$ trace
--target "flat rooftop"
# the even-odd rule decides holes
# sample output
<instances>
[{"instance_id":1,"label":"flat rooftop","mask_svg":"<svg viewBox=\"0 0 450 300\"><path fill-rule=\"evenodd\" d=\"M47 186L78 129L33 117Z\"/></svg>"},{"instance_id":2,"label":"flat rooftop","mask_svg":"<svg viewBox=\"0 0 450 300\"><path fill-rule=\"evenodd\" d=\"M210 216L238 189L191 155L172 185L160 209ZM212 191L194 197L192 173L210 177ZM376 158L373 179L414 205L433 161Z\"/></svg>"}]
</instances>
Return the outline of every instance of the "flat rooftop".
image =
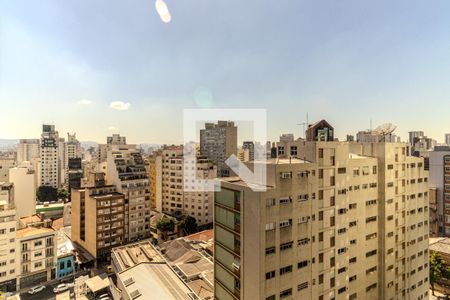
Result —
<instances>
[{"instance_id":1,"label":"flat rooftop","mask_svg":"<svg viewBox=\"0 0 450 300\"><path fill-rule=\"evenodd\" d=\"M153 262L154 263L160 263L165 262L164 258L160 255L158 251L152 246L150 240L145 241L136 243L112 249L112 255L115 260L118 264L119 272L133 267L141 263Z\"/></svg>"},{"instance_id":2,"label":"flat rooftop","mask_svg":"<svg viewBox=\"0 0 450 300\"><path fill-rule=\"evenodd\" d=\"M19 238L31 237L32 236L46 234L54 233L55 232L52 228L40 227L34 227L30 226L28 227L24 227L26 228L16 230L16 237Z\"/></svg>"},{"instance_id":3,"label":"flat rooftop","mask_svg":"<svg viewBox=\"0 0 450 300\"><path fill-rule=\"evenodd\" d=\"M125 292L129 295L131 299L137 299L141 300L150 299L174 299L178 300L193 299L187 295L191 292L184 282L180 280L167 264L149 263L141 263L118 274L118 277L125 287Z\"/></svg>"},{"instance_id":4,"label":"flat rooftop","mask_svg":"<svg viewBox=\"0 0 450 300\"><path fill-rule=\"evenodd\" d=\"M438 252L448 254L446 255L450 255L450 238L442 237L440 238L430 238L429 241L429 247L430 251Z\"/></svg>"}]
</instances>

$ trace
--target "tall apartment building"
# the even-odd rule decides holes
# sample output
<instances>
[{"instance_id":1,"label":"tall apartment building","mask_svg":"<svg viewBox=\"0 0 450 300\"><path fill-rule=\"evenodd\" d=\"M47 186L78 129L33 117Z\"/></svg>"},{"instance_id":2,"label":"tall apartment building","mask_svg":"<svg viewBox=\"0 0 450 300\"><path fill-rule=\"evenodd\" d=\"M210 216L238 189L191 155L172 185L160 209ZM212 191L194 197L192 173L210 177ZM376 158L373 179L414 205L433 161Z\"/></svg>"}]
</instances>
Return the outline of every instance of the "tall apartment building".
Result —
<instances>
[{"instance_id":1,"label":"tall apartment building","mask_svg":"<svg viewBox=\"0 0 450 300\"><path fill-rule=\"evenodd\" d=\"M9 169L10 169L16 166L16 163L14 159L12 158L0 158L0 182L9 182Z\"/></svg>"},{"instance_id":2,"label":"tall apartment building","mask_svg":"<svg viewBox=\"0 0 450 300\"><path fill-rule=\"evenodd\" d=\"M298 150L299 156L307 160L279 158L269 160L267 164L267 192L255 192L244 182L238 178L223 178L221 184L222 190L215 195L215 250L215 299L227 299L426 299L428 294L428 173L423 170L423 159L406 156L406 144L387 143L307 142Z\"/></svg>"},{"instance_id":3,"label":"tall apartment building","mask_svg":"<svg viewBox=\"0 0 450 300\"><path fill-rule=\"evenodd\" d=\"M234 122L228 121L218 121L218 124L210 123L205 123L205 129L200 129L200 155L210 159L217 167L218 176L223 177L230 176L232 172L230 168L224 163L232 154L237 155L237 128L234 124Z\"/></svg>"},{"instance_id":4,"label":"tall apartment building","mask_svg":"<svg viewBox=\"0 0 450 300\"><path fill-rule=\"evenodd\" d=\"M127 144L126 139L126 137L121 136L118 134L114 134L110 137L107 137L107 143L105 144L99 144L97 156L97 162L99 163L106 162L107 158L108 152L114 150L132 150L136 149L136 145L134 144Z\"/></svg>"},{"instance_id":5,"label":"tall apartment building","mask_svg":"<svg viewBox=\"0 0 450 300\"><path fill-rule=\"evenodd\" d=\"M450 133L446 133L445 136L445 144L448 146L450 146Z\"/></svg>"},{"instance_id":6,"label":"tall apartment building","mask_svg":"<svg viewBox=\"0 0 450 300\"><path fill-rule=\"evenodd\" d=\"M19 164L23 162L24 161L32 161L40 156L39 143L39 139L21 139L17 145L16 147L17 155L17 163Z\"/></svg>"},{"instance_id":7,"label":"tall apartment building","mask_svg":"<svg viewBox=\"0 0 450 300\"><path fill-rule=\"evenodd\" d=\"M72 205L71 210L71 234L72 240L80 245L84 248L99 261L106 261L110 254L112 248L121 245L125 240L125 198L123 194L117 192L116 186L105 184L105 173L91 173L89 177L88 183L85 187L72 189L71 196L71 201Z\"/></svg>"},{"instance_id":8,"label":"tall apartment building","mask_svg":"<svg viewBox=\"0 0 450 300\"><path fill-rule=\"evenodd\" d=\"M31 287L56 278L57 247L56 236L56 231L52 228L52 224L51 220L41 220L37 215L27 217L20 219L20 227L16 232L16 262L17 288L20 289Z\"/></svg>"},{"instance_id":9,"label":"tall apartment building","mask_svg":"<svg viewBox=\"0 0 450 300\"><path fill-rule=\"evenodd\" d=\"M212 223L213 217L213 208L214 192L195 192L185 191L184 186L185 182L195 184L196 179L213 179L217 177L217 169L209 159L202 157L197 157L195 166L184 160L182 146L167 146L156 152L149 158L150 200L156 210L174 215L186 215L194 217L200 225ZM195 178L188 178L183 171L185 162L188 168L195 168Z\"/></svg>"},{"instance_id":10,"label":"tall apartment building","mask_svg":"<svg viewBox=\"0 0 450 300\"><path fill-rule=\"evenodd\" d=\"M17 218L20 218L33 215L36 213L36 191L37 189L35 172L32 167L29 161L24 161L17 167L11 168L9 171L10 182L14 184L15 190L15 198L16 212Z\"/></svg>"},{"instance_id":11,"label":"tall apartment building","mask_svg":"<svg viewBox=\"0 0 450 300\"><path fill-rule=\"evenodd\" d=\"M64 183L69 183L69 171L70 167L69 165L69 161L75 159L81 159L82 155L81 146L80 142L76 139L76 135L75 133L73 134L67 133L68 136L67 141L64 146L64 158L63 156L64 161L63 165L64 175ZM78 169L81 169L81 165L80 168Z\"/></svg>"},{"instance_id":12,"label":"tall apartment building","mask_svg":"<svg viewBox=\"0 0 450 300\"><path fill-rule=\"evenodd\" d=\"M39 169L40 173L38 186L50 186L55 188L59 188L61 179L60 176L60 155L59 151L60 141L58 132L55 130L55 125L43 125L43 131L41 135L40 150L40 165Z\"/></svg>"},{"instance_id":13,"label":"tall apartment building","mask_svg":"<svg viewBox=\"0 0 450 300\"><path fill-rule=\"evenodd\" d=\"M436 190L436 217L438 226L438 230L437 234L440 236L445 236L450 237L450 146L438 146L434 148L434 150L429 152L429 157L430 165L429 169L430 175L430 187L435 188Z\"/></svg>"},{"instance_id":14,"label":"tall apartment building","mask_svg":"<svg viewBox=\"0 0 450 300\"><path fill-rule=\"evenodd\" d=\"M16 217L14 199L14 189L12 184L8 183L0 183L0 291L7 292L12 292L16 291L16 273L15 269L16 263L16 255L15 251L16 246L15 242L16 228Z\"/></svg>"},{"instance_id":15,"label":"tall apartment building","mask_svg":"<svg viewBox=\"0 0 450 300\"><path fill-rule=\"evenodd\" d=\"M242 149L248 149L249 153L249 159L250 161L254 161L255 159L255 146L254 142L250 141L244 141L243 144Z\"/></svg>"},{"instance_id":16,"label":"tall apartment building","mask_svg":"<svg viewBox=\"0 0 450 300\"><path fill-rule=\"evenodd\" d=\"M143 158L139 151L134 149L130 150L112 150L108 152L106 174L108 183L116 186L118 192L124 194L125 200L125 240L128 242L150 237L151 236L150 227L150 216L151 210L148 172L146 169Z\"/></svg>"}]
</instances>

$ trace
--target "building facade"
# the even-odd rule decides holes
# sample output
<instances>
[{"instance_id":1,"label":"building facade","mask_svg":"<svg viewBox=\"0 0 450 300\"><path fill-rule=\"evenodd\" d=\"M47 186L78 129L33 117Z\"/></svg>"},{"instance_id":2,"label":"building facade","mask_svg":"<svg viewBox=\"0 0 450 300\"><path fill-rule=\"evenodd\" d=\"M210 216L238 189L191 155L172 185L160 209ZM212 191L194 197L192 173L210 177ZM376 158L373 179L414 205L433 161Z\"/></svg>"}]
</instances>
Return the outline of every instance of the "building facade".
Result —
<instances>
[{"instance_id":1,"label":"building facade","mask_svg":"<svg viewBox=\"0 0 450 300\"><path fill-rule=\"evenodd\" d=\"M40 156L39 143L39 139L21 139L17 145L16 149L17 153L17 163L19 164L23 162L24 161L32 161Z\"/></svg>"},{"instance_id":2,"label":"building facade","mask_svg":"<svg viewBox=\"0 0 450 300\"><path fill-rule=\"evenodd\" d=\"M10 182L14 184L15 190L15 195L16 213L18 218L20 218L36 214L36 188L37 190L35 172L32 167L28 161L24 161L18 167L10 168L9 173Z\"/></svg>"},{"instance_id":3,"label":"building facade","mask_svg":"<svg viewBox=\"0 0 450 300\"><path fill-rule=\"evenodd\" d=\"M78 244L88 251L98 262L108 261L111 249L120 245L125 242L125 198L123 194L117 192L116 186L112 185L106 185L104 173L91 173L87 186L77 189L72 189L71 224L71 235L72 241Z\"/></svg>"},{"instance_id":4,"label":"building facade","mask_svg":"<svg viewBox=\"0 0 450 300\"><path fill-rule=\"evenodd\" d=\"M60 155L59 151L60 141L58 132L55 130L55 125L43 125L43 131L41 135L40 148L40 167L39 169L40 173L38 186L50 186L54 188L59 188L61 180L60 175Z\"/></svg>"},{"instance_id":5,"label":"building facade","mask_svg":"<svg viewBox=\"0 0 450 300\"><path fill-rule=\"evenodd\" d=\"M372 143L308 142L299 150L299 156L307 160L277 158L267 162L267 192L255 192L238 178L222 179L221 190L215 197L215 299L424 299L428 298L428 174L423 168L423 159L407 156L407 145L398 143Z\"/></svg>"},{"instance_id":6,"label":"building facade","mask_svg":"<svg viewBox=\"0 0 450 300\"><path fill-rule=\"evenodd\" d=\"M226 165L225 161L232 155L237 155L237 128L234 124L234 122L226 121L218 121L218 124L210 123L205 123L205 129L200 129L200 155L209 159L217 166L217 173L219 177L223 177L230 176L232 173L230 168Z\"/></svg>"},{"instance_id":7,"label":"building facade","mask_svg":"<svg viewBox=\"0 0 450 300\"><path fill-rule=\"evenodd\" d=\"M56 232L51 227L51 220L45 220L43 221L39 219L28 222L16 231L16 260L17 288L21 289L34 286L56 278L56 264L57 260L56 239Z\"/></svg>"},{"instance_id":8,"label":"building facade","mask_svg":"<svg viewBox=\"0 0 450 300\"><path fill-rule=\"evenodd\" d=\"M178 216L184 215L194 217L199 225L212 223L213 217L213 192L193 191L185 191L185 185L190 183L195 184L196 180L201 179L213 179L217 177L217 169L209 159L200 156L196 158L196 164L194 165L189 161L184 160L182 146L167 146L162 149L154 153L149 159L150 199L157 211L167 213ZM195 169L195 178L187 177L183 168Z\"/></svg>"},{"instance_id":9,"label":"building facade","mask_svg":"<svg viewBox=\"0 0 450 300\"><path fill-rule=\"evenodd\" d=\"M437 234L440 236L450 236L450 146L437 146L434 150L429 152L429 158L430 164L429 168L430 176L430 187L435 188L436 190L436 214L438 226L438 230Z\"/></svg>"},{"instance_id":10,"label":"building facade","mask_svg":"<svg viewBox=\"0 0 450 300\"><path fill-rule=\"evenodd\" d=\"M16 232L16 215L14 201L14 189L12 184L4 183L0 183L0 291L5 292L12 292L16 291L16 272L15 268L16 264L16 246L15 242Z\"/></svg>"},{"instance_id":11,"label":"building facade","mask_svg":"<svg viewBox=\"0 0 450 300\"><path fill-rule=\"evenodd\" d=\"M108 184L115 185L118 192L123 194L125 198L125 240L128 242L150 237L150 216L151 210L148 171L147 172L143 157L139 151L134 149L124 149L120 150L112 150L108 152L107 165L106 172Z\"/></svg>"}]
</instances>

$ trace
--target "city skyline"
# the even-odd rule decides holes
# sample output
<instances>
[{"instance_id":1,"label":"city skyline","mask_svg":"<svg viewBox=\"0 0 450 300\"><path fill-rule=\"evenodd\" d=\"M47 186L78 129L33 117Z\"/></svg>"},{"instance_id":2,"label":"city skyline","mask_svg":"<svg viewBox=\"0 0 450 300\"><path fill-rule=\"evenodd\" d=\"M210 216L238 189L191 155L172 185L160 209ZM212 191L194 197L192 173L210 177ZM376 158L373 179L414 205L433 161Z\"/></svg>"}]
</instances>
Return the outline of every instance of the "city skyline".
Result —
<instances>
[{"instance_id":1,"label":"city skyline","mask_svg":"<svg viewBox=\"0 0 450 300\"><path fill-rule=\"evenodd\" d=\"M408 131L421 130L442 143L448 130L437 124L445 124L450 109L446 104L450 90L444 82L449 75L450 21L446 15L450 2L439 1L432 4L408 1L367 3L267 2L263 1L229 2L198 1L167 2L173 19L169 24L161 23L152 1L136 1L132 5L118 1L79 3L75 2L41 1L0 2L0 11L2 42L0 56L0 99L5 125L0 131L0 138L25 138L38 137L42 123L54 123L61 133L76 131L81 140L102 142L106 136L117 132L128 137L131 142L143 142L177 144L182 141L182 109L187 108L264 108L268 110L268 138L273 141L280 133L291 132L301 137L302 127L295 124L305 122L308 111L311 121L325 119L336 126L336 134L342 141L346 135L369 128L371 119L374 127L387 121L400 126L397 132L405 141ZM424 108L441 107L433 114L426 114Z\"/></svg>"}]
</instances>

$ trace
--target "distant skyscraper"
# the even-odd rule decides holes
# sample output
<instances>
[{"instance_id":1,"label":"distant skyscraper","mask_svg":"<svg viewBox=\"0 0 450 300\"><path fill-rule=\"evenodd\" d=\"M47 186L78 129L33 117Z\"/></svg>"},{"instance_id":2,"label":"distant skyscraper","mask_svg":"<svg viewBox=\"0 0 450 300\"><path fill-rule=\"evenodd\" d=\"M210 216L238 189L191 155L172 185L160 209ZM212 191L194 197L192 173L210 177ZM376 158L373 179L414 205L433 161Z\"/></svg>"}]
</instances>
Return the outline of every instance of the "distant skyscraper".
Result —
<instances>
[{"instance_id":1,"label":"distant skyscraper","mask_svg":"<svg viewBox=\"0 0 450 300\"><path fill-rule=\"evenodd\" d=\"M114 134L110 137L107 137L107 144L99 144L98 151L97 161L98 163L105 162L107 159L108 152L112 150L131 150L136 149L136 145L134 144L127 144L126 141L126 137L122 136L118 134Z\"/></svg>"},{"instance_id":2,"label":"distant skyscraper","mask_svg":"<svg viewBox=\"0 0 450 300\"><path fill-rule=\"evenodd\" d=\"M253 141L244 141L243 144L242 149L248 149L249 153L249 159L250 161L254 161L255 159L255 145Z\"/></svg>"},{"instance_id":3,"label":"distant skyscraper","mask_svg":"<svg viewBox=\"0 0 450 300\"><path fill-rule=\"evenodd\" d=\"M17 145L17 163L19 164L23 162L24 161L28 161L32 162L34 159L39 158L40 155L39 150L39 139L21 139Z\"/></svg>"},{"instance_id":4,"label":"distant skyscraper","mask_svg":"<svg viewBox=\"0 0 450 300\"><path fill-rule=\"evenodd\" d=\"M424 132L422 131L411 131L407 134L409 134L409 141L408 141L410 145L414 145L415 142L413 141L417 138L423 137L424 136Z\"/></svg>"},{"instance_id":5,"label":"distant skyscraper","mask_svg":"<svg viewBox=\"0 0 450 300\"><path fill-rule=\"evenodd\" d=\"M446 133L448 134L445 134L445 144L449 146L450 146L450 133Z\"/></svg>"},{"instance_id":6,"label":"distant skyscraper","mask_svg":"<svg viewBox=\"0 0 450 300\"><path fill-rule=\"evenodd\" d=\"M218 176L223 177L230 176L232 170L224 163L232 154L237 155L237 128L234 124L234 122L224 121L218 121L218 124L208 123L205 124L205 129L200 130L200 155L208 158L217 166Z\"/></svg>"},{"instance_id":7,"label":"distant skyscraper","mask_svg":"<svg viewBox=\"0 0 450 300\"><path fill-rule=\"evenodd\" d=\"M58 132L55 130L55 125L43 125L43 131L41 135L40 152L40 173L39 180L40 178L39 186L50 186L56 188L60 187L60 156L59 149L60 141Z\"/></svg>"}]
</instances>

